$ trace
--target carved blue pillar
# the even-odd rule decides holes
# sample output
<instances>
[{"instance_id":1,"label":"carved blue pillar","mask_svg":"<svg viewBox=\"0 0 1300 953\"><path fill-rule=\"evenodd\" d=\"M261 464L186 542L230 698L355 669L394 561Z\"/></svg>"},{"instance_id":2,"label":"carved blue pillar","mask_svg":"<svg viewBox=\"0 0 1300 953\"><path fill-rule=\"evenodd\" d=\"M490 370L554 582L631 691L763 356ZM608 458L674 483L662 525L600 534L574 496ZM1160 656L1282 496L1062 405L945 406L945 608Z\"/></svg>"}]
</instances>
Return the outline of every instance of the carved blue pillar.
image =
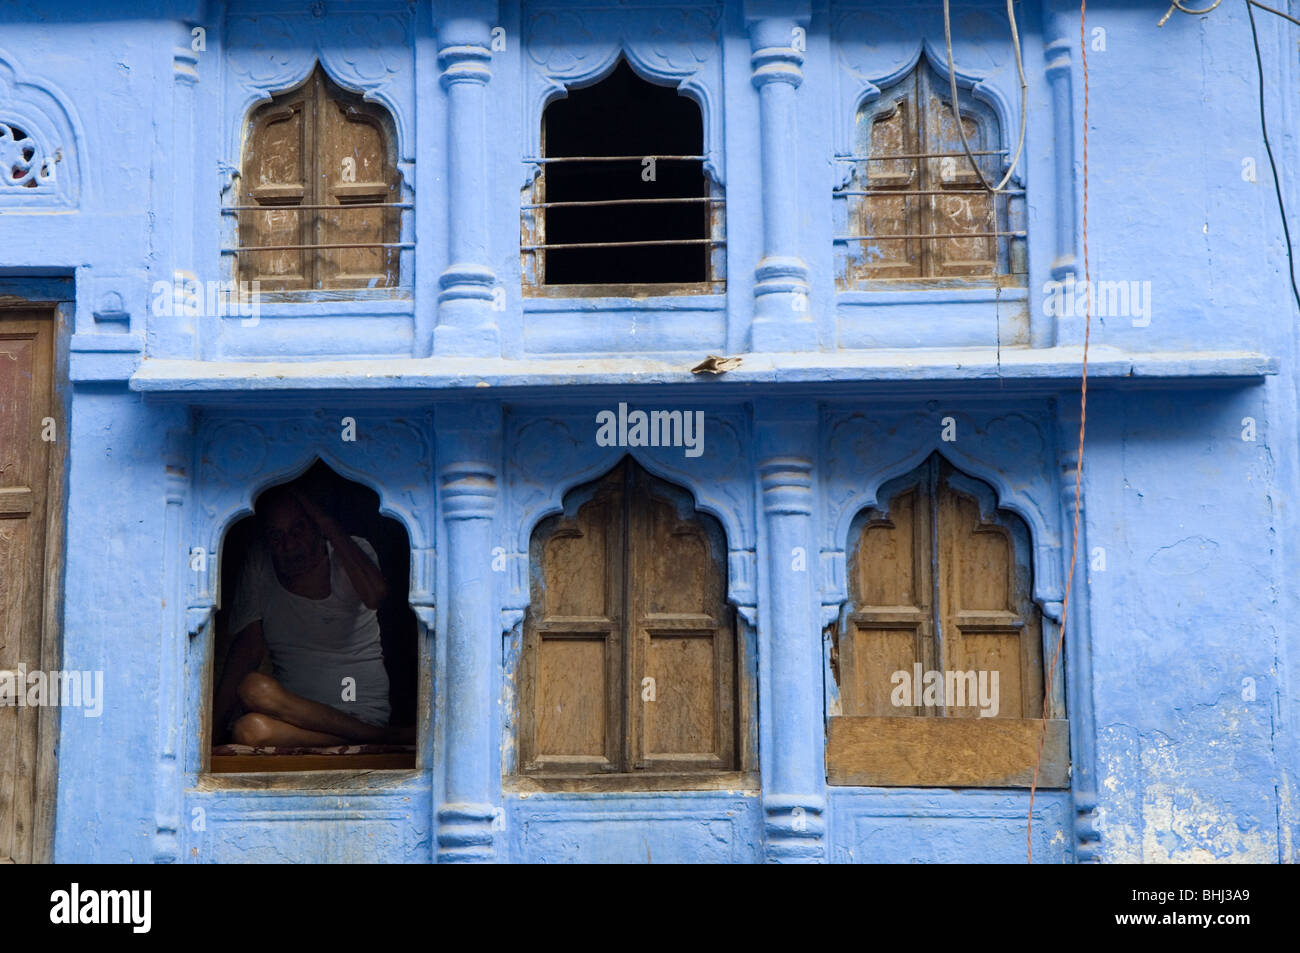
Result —
<instances>
[{"instance_id":1,"label":"carved blue pillar","mask_svg":"<svg viewBox=\"0 0 1300 953\"><path fill-rule=\"evenodd\" d=\"M468 2L455 5L456 17L442 20L438 26L439 61L442 68L441 82L447 93L448 190L447 194L449 262L440 279L437 325L434 332L434 353L440 355L500 357L499 332L492 307L495 277L489 265L489 223L486 204L489 191L487 151L486 87L491 78L490 32L496 16L496 3Z\"/></svg>"},{"instance_id":2,"label":"carved blue pillar","mask_svg":"<svg viewBox=\"0 0 1300 953\"><path fill-rule=\"evenodd\" d=\"M766 658L771 748L762 753L766 858L778 862L815 862L825 860L825 807L819 615L820 611L813 574L817 564L813 526L813 471L819 420L815 402L765 401L756 406L756 429L762 485L762 506L767 529L767 606L760 614L760 658Z\"/></svg>"},{"instance_id":3,"label":"carved blue pillar","mask_svg":"<svg viewBox=\"0 0 1300 953\"><path fill-rule=\"evenodd\" d=\"M798 143L797 90L802 81L803 53L795 47L797 36L802 36L809 17L806 3L777 4L761 0L748 0L745 8L751 43L752 82L759 95L759 128L762 178L763 256L755 271L755 314L752 326L752 349L761 352L804 351L818 349L816 326L812 318L809 294L808 266L798 255L799 216L796 163Z\"/></svg>"},{"instance_id":4,"label":"carved blue pillar","mask_svg":"<svg viewBox=\"0 0 1300 953\"><path fill-rule=\"evenodd\" d=\"M1076 173L1073 64L1079 41L1079 7L1062 0L1046 0L1043 12L1043 33L1045 42L1046 72L1051 95L1055 148L1053 153L1055 237L1050 272L1051 280L1061 282L1078 278L1079 265L1076 253L1078 185ZM1042 308L1032 308L1030 338L1033 347L1050 346L1059 342L1056 319L1042 314Z\"/></svg>"},{"instance_id":5,"label":"carved blue pillar","mask_svg":"<svg viewBox=\"0 0 1300 953\"><path fill-rule=\"evenodd\" d=\"M435 418L441 491L441 511L446 530L447 580L445 626L444 728L443 733L444 793L438 813L438 862L492 862L494 855L492 824L499 778L499 757L494 743L493 718L499 694L499 615L494 603L495 585L491 569L491 535L498 491L497 481L500 411L496 405L472 404L439 410Z\"/></svg>"},{"instance_id":6,"label":"carved blue pillar","mask_svg":"<svg viewBox=\"0 0 1300 953\"><path fill-rule=\"evenodd\" d=\"M1087 544L1085 499L1080 489L1078 562L1071 592L1068 619L1064 615L1061 604L1052 604L1046 608L1066 625L1066 640L1060 665L1066 674L1066 697L1071 739L1071 782L1074 811L1075 861L1081 863L1101 861L1101 849L1097 813L1098 808L1095 711L1092 689L1091 638L1087 571L1091 554ZM1078 442L1081 409L1078 394L1066 393L1057 400L1058 432L1065 573L1069 568L1069 550L1073 537L1076 474L1079 465ZM1050 655L1044 663L1050 665Z\"/></svg>"}]
</instances>

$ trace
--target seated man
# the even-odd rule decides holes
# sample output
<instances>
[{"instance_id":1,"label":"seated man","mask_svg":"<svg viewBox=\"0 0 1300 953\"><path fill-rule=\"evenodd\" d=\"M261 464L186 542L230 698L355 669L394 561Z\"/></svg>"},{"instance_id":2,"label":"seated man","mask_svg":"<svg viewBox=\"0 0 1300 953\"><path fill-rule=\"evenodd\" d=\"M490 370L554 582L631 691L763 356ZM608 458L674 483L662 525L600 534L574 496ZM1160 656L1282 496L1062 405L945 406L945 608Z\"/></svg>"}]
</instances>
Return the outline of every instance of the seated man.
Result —
<instances>
[{"instance_id":1,"label":"seated man","mask_svg":"<svg viewBox=\"0 0 1300 953\"><path fill-rule=\"evenodd\" d=\"M245 713L233 725L234 742L256 746L322 746L414 740L411 731L389 730L389 684L384 664L376 609L387 592L374 550L366 540L344 534L336 521L294 488L286 485L267 490L256 504L263 540L248 551L233 605L229 627L235 634L214 703L215 729L224 728L238 699ZM257 671L269 650L274 678Z\"/></svg>"}]
</instances>

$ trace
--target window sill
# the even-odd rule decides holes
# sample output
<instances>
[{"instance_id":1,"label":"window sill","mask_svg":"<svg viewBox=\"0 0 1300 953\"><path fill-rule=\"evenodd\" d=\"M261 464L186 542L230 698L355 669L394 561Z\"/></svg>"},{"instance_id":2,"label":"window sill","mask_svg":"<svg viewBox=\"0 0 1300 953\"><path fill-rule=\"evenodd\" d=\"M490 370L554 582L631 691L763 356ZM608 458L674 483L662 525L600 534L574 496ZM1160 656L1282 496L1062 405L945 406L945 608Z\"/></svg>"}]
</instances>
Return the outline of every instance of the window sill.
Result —
<instances>
[{"instance_id":1,"label":"window sill","mask_svg":"<svg viewBox=\"0 0 1300 953\"><path fill-rule=\"evenodd\" d=\"M559 297L524 297L523 302L523 349L527 355L550 355L592 353L625 355L631 352L697 352L720 351L726 347L726 295L698 293L676 295L626 296L631 286L590 286L620 290L623 296ZM644 289L660 289L674 286L635 286Z\"/></svg>"},{"instance_id":2,"label":"window sill","mask_svg":"<svg viewBox=\"0 0 1300 953\"><path fill-rule=\"evenodd\" d=\"M725 288L706 283L692 284L594 285L565 285L526 289L523 298L524 311L549 312L575 310L625 310L629 309L650 310L726 310Z\"/></svg>"},{"instance_id":3,"label":"window sill","mask_svg":"<svg viewBox=\"0 0 1300 953\"><path fill-rule=\"evenodd\" d=\"M724 772L703 774L637 774L564 776L558 775L514 776L503 780L503 793L521 795L548 793L638 793L710 791L759 791L760 779L757 773L743 772Z\"/></svg>"},{"instance_id":4,"label":"window sill","mask_svg":"<svg viewBox=\"0 0 1300 953\"><path fill-rule=\"evenodd\" d=\"M1024 274L993 279L963 279L953 278L931 279L894 279L870 281L864 287L838 290L836 300L840 306L879 305L897 302L902 303L924 302L929 303L1015 301L1028 299L1028 286Z\"/></svg>"},{"instance_id":5,"label":"window sill","mask_svg":"<svg viewBox=\"0 0 1300 953\"><path fill-rule=\"evenodd\" d=\"M276 771L269 764L266 771L242 773L201 773L193 790L201 792L218 791L250 791L269 790L293 793L307 793L346 790L359 792L384 790L409 786L420 781L426 776L419 769L375 770L361 768L349 770Z\"/></svg>"}]
</instances>

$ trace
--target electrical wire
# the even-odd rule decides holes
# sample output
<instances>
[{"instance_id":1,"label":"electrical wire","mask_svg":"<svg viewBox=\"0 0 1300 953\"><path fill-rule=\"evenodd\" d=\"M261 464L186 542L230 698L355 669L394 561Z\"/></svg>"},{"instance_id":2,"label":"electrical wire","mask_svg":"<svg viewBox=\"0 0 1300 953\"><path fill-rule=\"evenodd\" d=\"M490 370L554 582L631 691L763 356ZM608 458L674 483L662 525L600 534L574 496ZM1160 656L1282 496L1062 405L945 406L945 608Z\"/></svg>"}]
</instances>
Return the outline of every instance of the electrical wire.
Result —
<instances>
[{"instance_id":1,"label":"electrical wire","mask_svg":"<svg viewBox=\"0 0 1300 953\"><path fill-rule=\"evenodd\" d=\"M975 159L966 136L958 99L958 91L951 34L950 0L944 0L943 7L946 53L953 108L958 132L967 157L983 188L993 194L1001 193L1012 177L1022 155L1025 140L1027 108L1027 81L1025 73L1017 24L1012 0L1007 0L1007 12L1009 19L1012 41L1020 81L1021 95L1021 106L1017 149L1005 175L996 187L990 185Z\"/></svg>"},{"instance_id":2,"label":"electrical wire","mask_svg":"<svg viewBox=\"0 0 1300 953\"><path fill-rule=\"evenodd\" d=\"M1082 249L1085 278L1085 332L1082 359L1079 436L1076 461L1074 518L1070 564L1066 579L1058 637L1048 676L1044 684L1044 697L1039 740L1033 778L1031 782L1027 824L1027 863L1032 864L1032 822L1035 797L1047 727L1051 688L1065 639L1069 615L1070 600L1077 563L1081 506L1081 481L1084 462L1088 376L1088 363L1092 309L1092 288L1088 250L1088 138L1090 103L1086 26L1086 0L1081 0L1080 25L1081 68L1083 91L1082 181Z\"/></svg>"},{"instance_id":3,"label":"electrical wire","mask_svg":"<svg viewBox=\"0 0 1300 953\"><path fill-rule=\"evenodd\" d=\"M1259 104L1261 128L1264 144L1272 172L1275 190L1287 249L1288 271L1293 294L1298 308L1300 308L1300 289L1297 285L1293 245L1276 163L1268 134L1265 107L1265 98L1264 75L1257 31L1252 0L1246 1L1257 67L1259 86Z\"/></svg>"},{"instance_id":4,"label":"electrical wire","mask_svg":"<svg viewBox=\"0 0 1300 953\"><path fill-rule=\"evenodd\" d=\"M1257 7L1268 12L1285 19L1297 25L1300 25L1300 20L1295 17L1274 8L1258 2L1255 0L1247 0L1250 6Z\"/></svg>"}]
</instances>

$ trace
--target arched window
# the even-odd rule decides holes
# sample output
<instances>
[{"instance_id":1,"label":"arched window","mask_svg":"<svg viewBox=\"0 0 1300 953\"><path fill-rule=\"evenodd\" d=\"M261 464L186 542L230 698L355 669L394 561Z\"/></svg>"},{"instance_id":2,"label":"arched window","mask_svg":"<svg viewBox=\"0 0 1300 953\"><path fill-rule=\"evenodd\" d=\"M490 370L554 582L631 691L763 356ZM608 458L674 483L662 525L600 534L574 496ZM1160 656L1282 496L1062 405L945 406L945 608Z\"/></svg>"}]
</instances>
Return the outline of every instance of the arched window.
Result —
<instances>
[{"instance_id":1,"label":"arched window","mask_svg":"<svg viewBox=\"0 0 1300 953\"><path fill-rule=\"evenodd\" d=\"M523 203L523 262L526 290L532 293L576 294L584 287L600 293L627 294L627 286L660 285L659 293L720 291L723 278L722 198L704 169L704 131L700 106L671 87L646 82L623 59L600 83L571 90L544 110L542 131L543 155L529 160L542 168Z\"/></svg>"},{"instance_id":2,"label":"arched window","mask_svg":"<svg viewBox=\"0 0 1300 953\"><path fill-rule=\"evenodd\" d=\"M831 663L838 685L841 717L832 717L827 761L832 784L1028 786L1036 759L1044 696L1044 621L1033 596L1029 530L1019 516L996 508L993 489L960 473L937 453L917 470L881 488L881 505L860 514L852 529L849 562L850 598ZM1053 704L1039 782L1044 787L1065 785L1068 762L1066 723Z\"/></svg>"},{"instance_id":3,"label":"arched window","mask_svg":"<svg viewBox=\"0 0 1300 953\"><path fill-rule=\"evenodd\" d=\"M391 287L399 283L400 190L395 160L395 136L391 119L382 108L338 87L319 66L304 83L256 109L249 119L238 196L239 247L237 253L239 281L259 280L262 291Z\"/></svg>"},{"instance_id":4,"label":"arched window","mask_svg":"<svg viewBox=\"0 0 1300 953\"><path fill-rule=\"evenodd\" d=\"M418 625L408 601L411 551L407 532L397 520L381 515L374 490L346 479L318 459L301 477L264 490L255 501L255 514L232 525L221 544L221 607L216 616L213 673L210 771L214 773L340 769L414 769L418 695ZM326 706L362 725L319 721L320 708ZM303 700L316 707L304 720Z\"/></svg>"},{"instance_id":5,"label":"arched window","mask_svg":"<svg viewBox=\"0 0 1300 953\"><path fill-rule=\"evenodd\" d=\"M604 477L565 496L564 512L542 522L533 533L530 549L533 593L525 624L520 674L519 765L522 774L586 776L607 774L690 773L726 771L737 768L737 656L734 612L726 602L726 542L719 522L695 510L688 493L654 477L628 458Z\"/></svg>"},{"instance_id":6,"label":"arched window","mask_svg":"<svg viewBox=\"0 0 1300 953\"><path fill-rule=\"evenodd\" d=\"M949 84L923 54L914 70L858 111L855 155L840 158L851 163L852 177L836 194L842 199L839 247L844 287L855 288L870 280L891 279L992 278L1025 272L1023 231L1011 231L1022 216L1022 193L1010 182L1005 193L992 194L984 188L961 142ZM960 88L958 100L967 141L983 178L993 186L1001 180L1010 157L1002 147L998 120L993 110Z\"/></svg>"}]
</instances>

